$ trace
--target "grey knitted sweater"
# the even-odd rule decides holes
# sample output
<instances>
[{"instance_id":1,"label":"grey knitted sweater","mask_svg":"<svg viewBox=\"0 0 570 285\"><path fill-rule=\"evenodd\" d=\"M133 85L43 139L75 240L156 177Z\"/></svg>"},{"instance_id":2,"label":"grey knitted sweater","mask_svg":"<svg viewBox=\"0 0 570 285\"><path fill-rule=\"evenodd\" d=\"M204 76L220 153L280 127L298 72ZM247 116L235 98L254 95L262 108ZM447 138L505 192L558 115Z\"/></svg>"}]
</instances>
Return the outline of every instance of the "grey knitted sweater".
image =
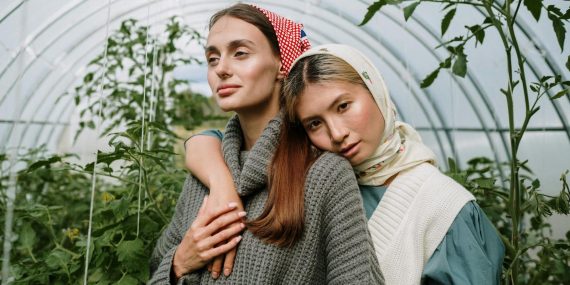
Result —
<instances>
[{"instance_id":1,"label":"grey knitted sweater","mask_svg":"<svg viewBox=\"0 0 570 285\"><path fill-rule=\"evenodd\" d=\"M350 165L345 159L330 153L325 153L318 158L309 171L305 188L305 228L302 237L290 248L282 248L263 242L246 229L239 245L232 274L228 277L221 276L218 280L213 280L205 269L188 274L179 280L177 284L372 284L384 284L368 231L358 186ZM261 214L267 198L267 170L277 144L281 120L278 116L270 121L260 137L247 156L242 155L243 137L238 118L234 117L228 123L223 141L223 154L232 174L249 219L253 219ZM179 199L171 222L158 241L150 261L151 273L150 284L165 284L174 283L170 278L173 256L186 231L196 216L204 196L208 193L208 189L196 179L189 174Z\"/></svg>"}]
</instances>

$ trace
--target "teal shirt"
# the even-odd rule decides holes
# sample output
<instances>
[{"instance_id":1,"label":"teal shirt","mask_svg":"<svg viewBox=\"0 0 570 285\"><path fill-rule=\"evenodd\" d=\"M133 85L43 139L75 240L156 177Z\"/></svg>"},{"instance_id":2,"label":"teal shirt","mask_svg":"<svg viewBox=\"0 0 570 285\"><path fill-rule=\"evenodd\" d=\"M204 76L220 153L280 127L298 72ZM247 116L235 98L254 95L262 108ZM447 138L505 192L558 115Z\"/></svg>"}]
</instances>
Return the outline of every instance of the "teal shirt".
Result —
<instances>
[{"instance_id":1,"label":"teal shirt","mask_svg":"<svg viewBox=\"0 0 570 285\"><path fill-rule=\"evenodd\" d=\"M499 284L504 254L504 246L494 227L475 201L470 201L460 211L441 242L425 265L422 275L422 284ZM360 185L360 191L362 196L367 219L371 217L381 200L387 189L387 186L368 186Z\"/></svg>"},{"instance_id":2,"label":"teal shirt","mask_svg":"<svg viewBox=\"0 0 570 285\"><path fill-rule=\"evenodd\" d=\"M461 210L450 227L447 233L426 264L422 274L422 284L499 284L504 254L504 246L496 230L477 203L471 200ZM367 220L371 217L388 188L384 186L368 186L360 185L360 191L362 196ZM216 137L222 139L224 134L218 130L207 130L199 134Z\"/></svg>"}]
</instances>

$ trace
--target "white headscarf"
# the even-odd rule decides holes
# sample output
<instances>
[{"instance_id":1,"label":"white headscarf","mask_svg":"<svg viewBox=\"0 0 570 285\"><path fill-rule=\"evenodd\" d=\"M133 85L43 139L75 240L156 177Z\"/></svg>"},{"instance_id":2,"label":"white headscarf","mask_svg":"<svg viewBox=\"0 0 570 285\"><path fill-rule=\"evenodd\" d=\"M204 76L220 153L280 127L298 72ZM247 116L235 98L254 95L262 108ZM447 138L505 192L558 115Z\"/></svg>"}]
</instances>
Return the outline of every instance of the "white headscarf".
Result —
<instances>
[{"instance_id":1,"label":"white headscarf","mask_svg":"<svg viewBox=\"0 0 570 285\"><path fill-rule=\"evenodd\" d=\"M406 123L396 120L396 109L390 98L388 90L380 73L368 59L359 51L349 46L337 44L327 44L315 47L304 53L292 63L292 67L302 58L318 54L327 54L335 56L345 61L357 71L372 95L384 118L385 126L380 144L372 155L362 163L354 167L359 184L364 185L383 185L387 179L400 172L425 162L435 164L435 155L429 148L422 143L421 138L415 129Z\"/></svg>"}]
</instances>

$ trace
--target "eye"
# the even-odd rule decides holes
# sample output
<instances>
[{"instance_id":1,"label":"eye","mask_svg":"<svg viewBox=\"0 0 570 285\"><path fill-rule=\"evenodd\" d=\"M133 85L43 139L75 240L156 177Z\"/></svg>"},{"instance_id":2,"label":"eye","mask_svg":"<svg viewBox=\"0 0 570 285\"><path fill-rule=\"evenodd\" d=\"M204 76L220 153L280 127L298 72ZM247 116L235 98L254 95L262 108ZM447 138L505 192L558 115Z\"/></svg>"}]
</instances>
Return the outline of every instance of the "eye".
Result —
<instances>
[{"instance_id":1,"label":"eye","mask_svg":"<svg viewBox=\"0 0 570 285\"><path fill-rule=\"evenodd\" d=\"M347 110L349 108L350 104L349 102L342 102L344 103L340 103L338 106L338 111L342 111L340 112Z\"/></svg>"},{"instance_id":2,"label":"eye","mask_svg":"<svg viewBox=\"0 0 570 285\"><path fill-rule=\"evenodd\" d=\"M213 56L211 56L207 58L207 61L209 66L213 66L218 63L219 57Z\"/></svg>"},{"instance_id":3,"label":"eye","mask_svg":"<svg viewBox=\"0 0 570 285\"><path fill-rule=\"evenodd\" d=\"M305 127L308 131L312 131L316 129L320 126L321 126L321 122L318 120L313 120L309 122L305 125Z\"/></svg>"},{"instance_id":4,"label":"eye","mask_svg":"<svg viewBox=\"0 0 570 285\"><path fill-rule=\"evenodd\" d=\"M236 51L234 56L236 57L240 57L245 56L248 54L246 51Z\"/></svg>"}]
</instances>

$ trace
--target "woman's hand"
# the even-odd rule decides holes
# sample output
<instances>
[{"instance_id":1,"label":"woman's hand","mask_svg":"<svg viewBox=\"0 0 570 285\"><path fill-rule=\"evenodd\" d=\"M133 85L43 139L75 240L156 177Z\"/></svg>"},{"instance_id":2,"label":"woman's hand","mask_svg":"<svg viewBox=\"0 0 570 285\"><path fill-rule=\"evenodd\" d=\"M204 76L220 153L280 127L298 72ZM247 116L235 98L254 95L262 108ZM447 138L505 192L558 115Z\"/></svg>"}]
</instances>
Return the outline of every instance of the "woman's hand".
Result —
<instances>
[{"instance_id":1,"label":"woman's hand","mask_svg":"<svg viewBox=\"0 0 570 285\"><path fill-rule=\"evenodd\" d=\"M238 212L234 211L237 207L237 203L231 203L219 208L212 213L208 213L205 209L209 198L206 196L195 220L187 231L182 241L176 251L173 260L173 273L177 279L190 272L200 269L215 257L227 252L235 247L242 238L238 234L244 229L245 225L239 221L244 217L246 213L242 211ZM234 236L236 236L226 243L225 241Z\"/></svg>"},{"instance_id":2,"label":"woman's hand","mask_svg":"<svg viewBox=\"0 0 570 285\"><path fill-rule=\"evenodd\" d=\"M225 181L229 183L223 183L223 179L221 179L216 182L211 182L212 187L210 191L210 197L207 202L206 209L207 212L224 207L231 203L237 204L234 212L238 212L243 211L243 206L240 198L234 188L233 180ZM237 252L237 246L226 252L226 253L216 257L213 262L208 265L208 269L211 273L212 278L217 279L223 271L224 276L229 276L232 272L236 254ZM228 228L235 227L243 221L237 220L227 227ZM230 237L222 243L230 242L235 237Z\"/></svg>"}]
</instances>

